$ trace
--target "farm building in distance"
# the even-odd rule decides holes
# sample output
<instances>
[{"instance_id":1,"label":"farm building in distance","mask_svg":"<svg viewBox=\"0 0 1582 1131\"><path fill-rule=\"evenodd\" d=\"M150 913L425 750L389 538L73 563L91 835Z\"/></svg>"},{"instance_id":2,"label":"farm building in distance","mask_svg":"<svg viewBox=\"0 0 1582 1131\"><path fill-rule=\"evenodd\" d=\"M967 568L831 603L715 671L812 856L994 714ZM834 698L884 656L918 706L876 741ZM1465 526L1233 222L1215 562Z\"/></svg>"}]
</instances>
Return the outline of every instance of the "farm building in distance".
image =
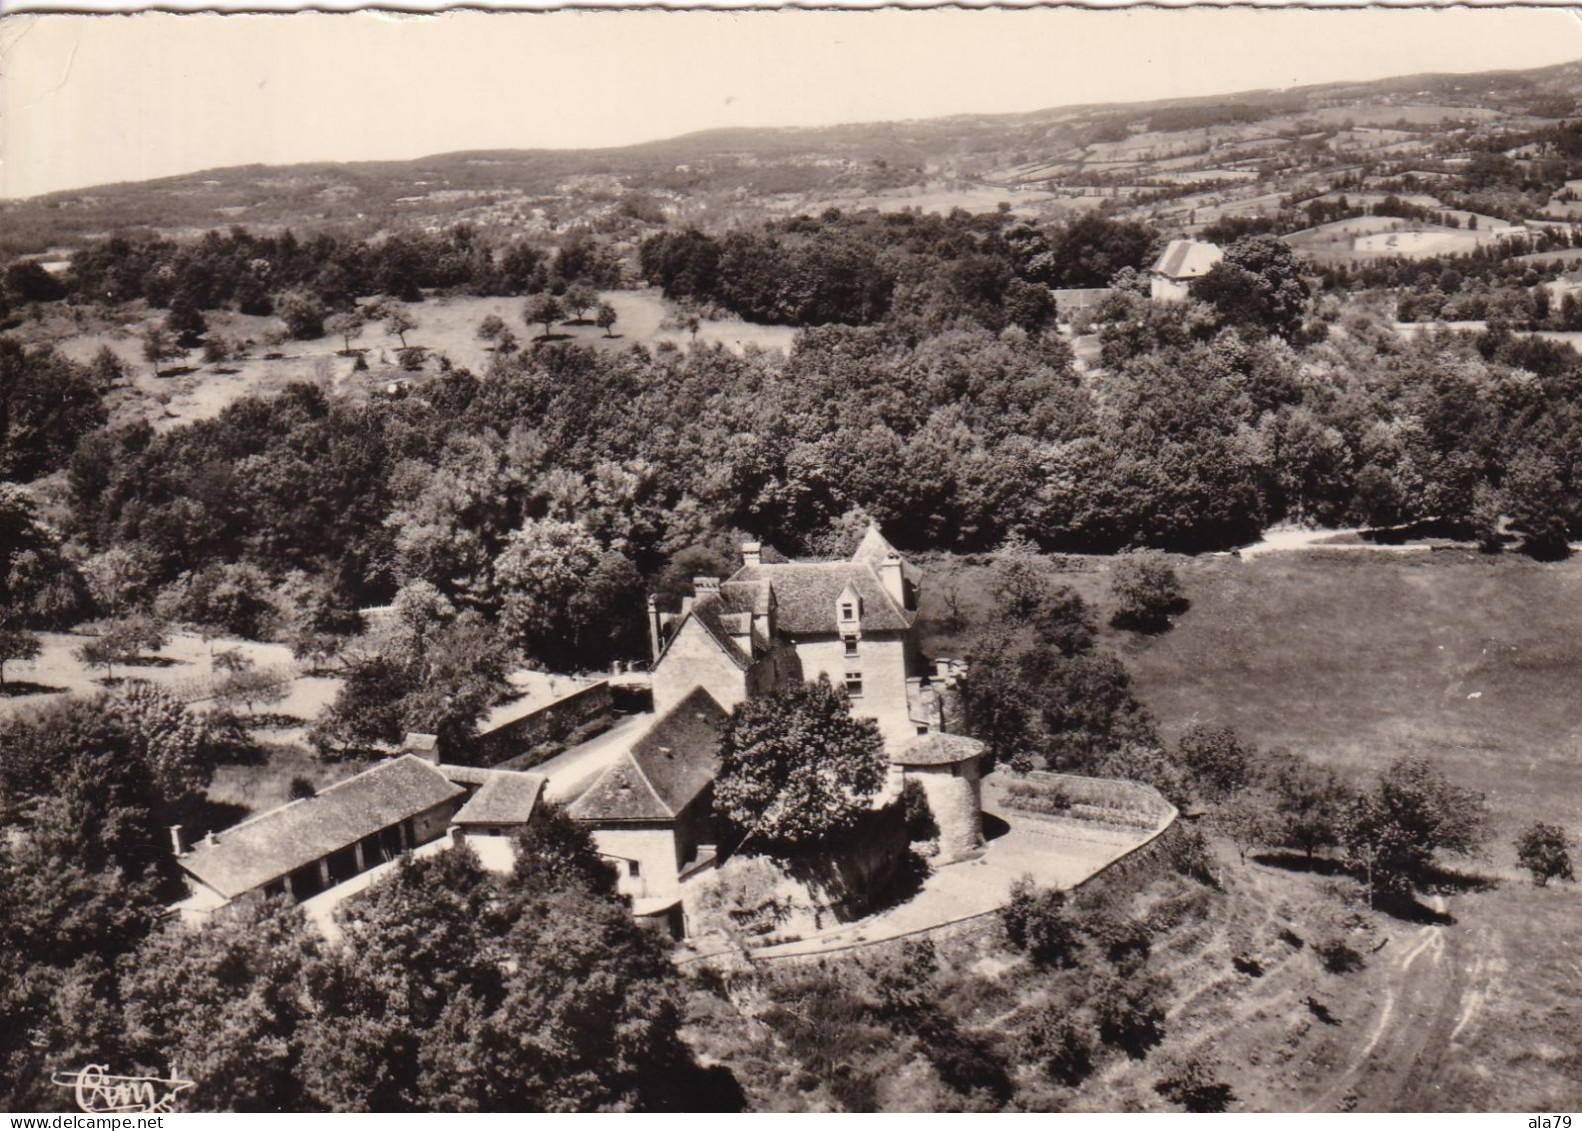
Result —
<instances>
[{"instance_id":1,"label":"farm building in distance","mask_svg":"<svg viewBox=\"0 0 1582 1131\"><path fill-rule=\"evenodd\" d=\"M1190 239L1177 239L1169 242L1150 270L1150 297L1155 301L1181 302L1188 298L1188 288L1191 281L1204 275L1223 259L1223 250L1214 244Z\"/></svg>"}]
</instances>

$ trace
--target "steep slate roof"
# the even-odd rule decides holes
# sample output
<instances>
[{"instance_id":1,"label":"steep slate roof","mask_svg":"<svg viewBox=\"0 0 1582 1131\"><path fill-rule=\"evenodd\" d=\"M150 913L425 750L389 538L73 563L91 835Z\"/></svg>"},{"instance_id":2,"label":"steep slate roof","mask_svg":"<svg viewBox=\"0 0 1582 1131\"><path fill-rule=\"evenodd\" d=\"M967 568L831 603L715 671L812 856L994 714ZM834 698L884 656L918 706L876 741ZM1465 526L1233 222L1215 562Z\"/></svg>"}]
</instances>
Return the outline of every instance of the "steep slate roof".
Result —
<instances>
[{"instance_id":1,"label":"steep slate roof","mask_svg":"<svg viewBox=\"0 0 1582 1131\"><path fill-rule=\"evenodd\" d=\"M1171 240L1153 266L1153 272L1175 279L1184 279L1200 277L1223 259L1223 251L1217 245L1188 239Z\"/></svg>"},{"instance_id":2,"label":"steep slate roof","mask_svg":"<svg viewBox=\"0 0 1582 1131\"><path fill-rule=\"evenodd\" d=\"M837 602L842 591L850 586L862 601L861 622L864 631L905 630L911 626L914 615L901 607L884 588L873 565L866 561L747 566L733 576L732 582L767 581L773 586L777 608L776 623L778 630L794 635L833 633L837 631Z\"/></svg>"},{"instance_id":3,"label":"steep slate roof","mask_svg":"<svg viewBox=\"0 0 1582 1131\"><path fill-rule=\"evenodd\" d=\"M466 790L448 780L436 767L412 755L403 755L327 788L314 797L298 800L250 819L219 834L217 845L200 842L178 861L181 867L229 899L241 895L406 819L462 795Z\"/></svg>"},{"instance_id":4,"label":"steep slate roof","mask_svg":"<svg viewBox=\"0 0 1582 1131\"><path fill-rule=\"evenodd\" d=\"M542 793L547 779L543 775L523 772L498 770L492 772L472 798L466 802L453 818L453 824L522 824L529 820Z\"/></svg>"},{"instance_id":5,"label":"steep slate roof","mask_svg":"<svg viewBox=\"0 0 1582 1131\"><path fill-rule=\"evenodd\" d=\"M966 761L983 755L987 749L984 743L966 736L935 732L917 736L909 740L888 757L892 764L907 766L922 766L945 765Z\"/></svg>"},{"instance_id":6,"label":"steep slate roof","mask_svg":"<svg viewBox=\"0 0 1582 1131\"><path fill-rule=\"evenodd\" d=\"M869 562L876 566L886 561L889 557L894 556L901 561L903 578L915 584L921 579L921 573L900 555L884 537L876 525L870 525L850 560L854 562Z\"/></svg>"},{"instance_id":7,"label":"steep slate roof","mask_svg":"<svg viewBox=\"0 0 1582 1131\"><path fill-rule=\"evenodd\" d=\"M615 821L666 821L674 819L714 780L719 768L719 742L729 715L705 689L697 687L661 717L627 754L610 766L567 811L575 819L592 822Z\"/></svg>"}]
</instances>

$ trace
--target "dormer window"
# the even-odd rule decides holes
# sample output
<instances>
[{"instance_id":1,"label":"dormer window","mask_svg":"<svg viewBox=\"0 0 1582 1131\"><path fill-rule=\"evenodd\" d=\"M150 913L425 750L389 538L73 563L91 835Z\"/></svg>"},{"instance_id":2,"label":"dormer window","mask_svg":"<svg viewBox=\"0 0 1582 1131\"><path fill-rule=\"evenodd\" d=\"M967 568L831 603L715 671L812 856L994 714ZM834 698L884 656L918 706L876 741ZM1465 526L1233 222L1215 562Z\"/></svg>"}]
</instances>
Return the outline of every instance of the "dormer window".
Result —
<instances>
[{"instance_id":1,"label":"dormer window","mask_svg":"<svg viewBox=\"0 0 1582 1131\"><path fill-rule=\"evenodd\" d=\"M848 601L842 601L840 604L840 618L843 623L849 623L856 621L856 607L854 602Z\"/></svg>"}]
</instances>

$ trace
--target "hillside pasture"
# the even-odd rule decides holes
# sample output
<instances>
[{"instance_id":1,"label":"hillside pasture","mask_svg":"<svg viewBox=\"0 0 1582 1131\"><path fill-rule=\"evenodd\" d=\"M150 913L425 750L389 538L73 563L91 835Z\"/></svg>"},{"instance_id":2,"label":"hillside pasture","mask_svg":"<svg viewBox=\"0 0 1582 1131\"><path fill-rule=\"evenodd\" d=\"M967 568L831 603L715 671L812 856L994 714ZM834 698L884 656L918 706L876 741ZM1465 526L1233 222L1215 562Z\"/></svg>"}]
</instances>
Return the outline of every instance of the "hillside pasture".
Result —
<instances>
[{"instance_id":1,"label":"hillside pasture","mask_svg":"<svg viewBox=\"0 0 1582 1131\"><path fill-rule=\"evenodd\" d=\"M1237 558L1225 554L1173 559L1191 607L1160 637L1110 629L1109 558L1045 558L1050 579L1074 587L1096 612L1104 642L1120 652L1167 743L1195 723L1227 724L1261 748L1285 747L1338 770L1359 786L1402 755L1426 756L1458 784L1486 793L1493 820L1485 857L1455 864L1484 879L1422 896L1437 922L1422 924L1364 911L1358 884L1345 877L1291 870L1255 856L1243 865L1229 842L1216 844L1229 903L1210 932L1182 931L1165 944L1166 971L1180 987L1166 1023L1166 1043L1145 1061L1128 1061L1081 1089L1080 1110L1157 1110L1152 1087L1162 1058L1197 1050L1214 1054L1242 1109L1336 1111L1574 1110L1582 1100L1582 1007L1574 993L1582 952L1573 926L1582 910L1582 885L1535 887L1516 864L1512 838L1533 819L1559 824L1582 841L1582 634L1582 560L1545 564L1460 550L1399 552L1310 548ZM991 558L929 558L922 609L930 654L961 656L965 637L939 628L953 603L968 622L981 618L991 601ZM1335 975L1314 960L1313 943L1343 937L1359 954L1361 969ZM1235 958L1251 953L1262 966L1254 977L1236 970Z\"/></svg>"},{"instance_id":2,"label":"hillside pasture","mask_svg":"<svg viewBox=\"0 0 1582 1131\"><path fill-rule=\"evenodd\" d=\"M342 338L332 335L309 341L280 340L281 322L275 318L216 311L205 313L210 333L234 342L251 342L244 355L219 363L203 362L201 348L163 366L158 375L142 355L142 332L165 316L138 303L110 315L88 316L79 321L57 311L19 328L18 337L31 344L50 343L71 360L86 364L104 347L116 355L126 368L126 381L105 397L112 426L147 418L160 431L183 423L212 418L243 396L275 394L290 383L303 381L344 392L367 393L399 363L400 339L373 322L350 344L368 361L368 374L355 372L356 356L342 354ZM526 348L543 333L541 325L524 325L522 297L435 297L409 306L418 328L406 334L407 344L449 358L453 364L482 375L493 358L488 344L476 338L478 325L491 313L503 319ZM608 291L599 296L614 307L619 317L610 337L593 324L590 310L582 322L556 324L553 337L606 350L622 350L636 343L651 348L665 341L685 350L693 344L690 332L663 325L672 308L657 290ZM698 346L720 345L739 353L749 346L788 351L797 331L792 327L755 325L735 318L702 319L697 337ZM425 370L437 370L432 357Z\"/></svg>"},{"instance_id":3,"label":"hillside pasture","mask_svg":"<svg viewBox=\"0 0 1582 1131\"><path fill-rule=\"evenodd\" d=\"M1418 258L1468 252L1492 238L1484 231L1445 227L1391 217L1363 216L1324 224L1281 237L1298 253L1323 262L1352 261L1391 256Z\"/></svg>"}]
</instances>

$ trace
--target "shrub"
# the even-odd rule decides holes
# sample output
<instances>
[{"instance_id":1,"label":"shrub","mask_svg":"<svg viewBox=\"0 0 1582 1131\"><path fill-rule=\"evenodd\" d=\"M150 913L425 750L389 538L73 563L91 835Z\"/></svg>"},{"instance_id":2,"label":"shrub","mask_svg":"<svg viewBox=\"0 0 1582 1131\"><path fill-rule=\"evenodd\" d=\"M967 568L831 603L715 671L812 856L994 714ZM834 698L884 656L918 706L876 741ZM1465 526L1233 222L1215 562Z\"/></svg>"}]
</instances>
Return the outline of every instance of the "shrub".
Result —
<instances>
[{"instance_id":1,"label":"shrub","mask_svg":"<svg viewBox=\"0 0 1582 1131\"><path fill-rule=\"evenodd\" d=\"M296 775L289 781L288 796L293 800L312 798L317 792L315 785L310 779L300 775Z\"/></svg>"},{"instance_id":2,"label":"shrub","mask_svg":"<svg viewBox=\"0 0 1582 1131\"><path fill-rule=\"evenodd\" d=\"M903 786L902 795L908 838L912 843L935 840L939 837L939 829L927 800L927 796L920 783L912 778L907 778Z\"/></svg>"},{"instance_id":3,"label":"shrub","mask_svg":"<svg viewBox=\"0 0 1582 1131\"><path fill-rule=\"evenodd\" d=\"M1235 1098L1230 1086L1219 1080L1220 1067L1214 1059L1204 1054L1194 1053L1172 1064L1164 1077L1155 1084L1155 1091L1192 1113L1218 1113L1226 1111Z\"/></svg>"},{"instance_id":4,"label":"shrub","mask_svg":"<svg viewBox=\"0 0 1582 1131\"><path fill-rule=\"evenodd\" d=\"M1111 622L1114 626L1141 632L1158 633L1169 628L1171 615L1184 610L1186 603L1175 571L1164 556L1155 552L1127 552L1116 557L1110 583L1117 603Z\"/></svg>"},{"instance_id":5,"label":"shrub","mask_svg":"<svg viewBox=\"0 0 1582 1131\"><path fill-rule=\"evenodd\" d=\"M1103 984L1093 996L1092 1001L1098 1021L1099 1036L1105 1044L1121 1049L1134 1059L1141 1059L1163 1040L1165 1013L1163 998L1168 989L1168 983L1158 976L1135 975L1123 978L1112 978Z\"/></svg>"},{"instance_id":6,"label":"shrub","mask_svg":"<svg viewBox=\"0 0 1582 1131\"><path fill-rule=\"evenodd\" d=\"M1550 879L1575 880L1574 869L1569 852L1570 844L1564 830L1558 826L1537 822L1524 831L1515 842L1519 864L1530 871L1535 885L1544 887Z\"/></svg>"},{"instance_id":7,"label":"shrub","mask_svg":"<svg viewBox=\"0 0 1582 1131\"><path fill-rule=\"evenodd\" d=\"M1037 1014L1019 1036L1019 1051L1023 1058L1040 1067L1052 1081L1070 1087L1078 1086L1091 1075L1098 1050L1098 1037L1063 1008L1048 1007Z\"/></svg>"},{"instance_id":8,"label":"shrub","mask_svg":"<svg viewBox=\"0 0 1582 1131\"><path fill-rule=\"evenodd\" d=\"M1025 952L1038 967L1062 968L1075 966L1081 944L1075 924L1066 910L1065 894L1056 890L1036 888L1030 877L1025 876L1013 885L1010 901L1000 913L1008 941L1014 949Z\"/></svg>"},{"instance_id":9,"label":"shrub","mask_svg":"<svg viewBox=\"0 0 1582 1131\"><path fill-rule=\"evenodd\" d=\"M1342 974L1361 969L1365 966L1364 957L1343 938L1338 936L1331 936L1315 944L1313 949L1327 971L1333 974Z\"/></svg>"}]
</instances>

